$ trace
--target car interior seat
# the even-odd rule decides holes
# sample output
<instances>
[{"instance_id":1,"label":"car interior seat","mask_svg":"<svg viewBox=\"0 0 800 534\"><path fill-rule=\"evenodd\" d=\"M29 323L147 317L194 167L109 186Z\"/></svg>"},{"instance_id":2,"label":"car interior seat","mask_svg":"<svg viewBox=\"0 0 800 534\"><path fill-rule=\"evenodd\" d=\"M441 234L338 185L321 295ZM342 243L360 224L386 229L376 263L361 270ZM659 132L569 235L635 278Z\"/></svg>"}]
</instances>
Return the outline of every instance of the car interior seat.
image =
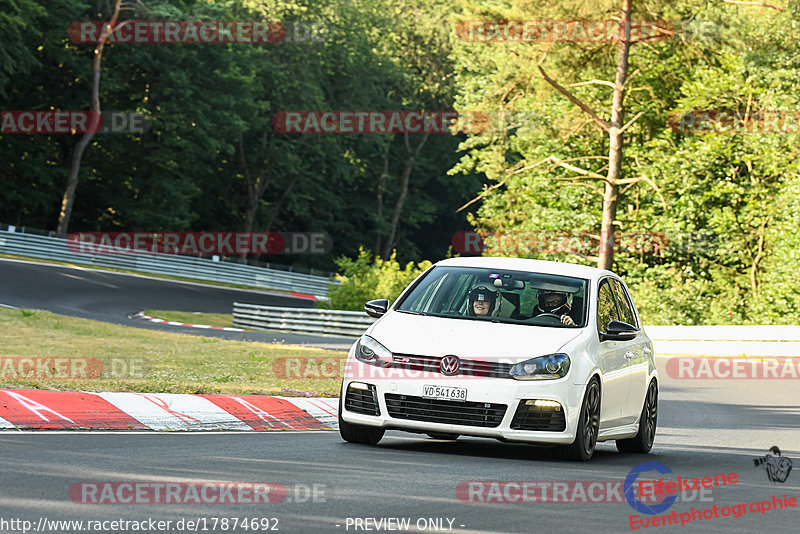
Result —
<instances>
[{"instance_id":1,"label":"car interior seat","mask_svg":"<svg viewBox=\"0 0 800 534\"><path fill-rule=\"evenodd\" d=\"M572 318L576 325L580 325L583 320L583 297L573 296L572 300L571 309L569 316Z\"/></svg>"},{"instance_id":2,"label":"car interior seat","mask_svg":"<svg viewBox=\"0 0 800 534\"><path fill-rule=\"evenodd\" d=\"M520 319L520 314L519 310L520 302L520 295L516 293L500 291L500 300L498 308L494 314L497 317L501 317L515 319Z\"/></svg>"}]
</instances>

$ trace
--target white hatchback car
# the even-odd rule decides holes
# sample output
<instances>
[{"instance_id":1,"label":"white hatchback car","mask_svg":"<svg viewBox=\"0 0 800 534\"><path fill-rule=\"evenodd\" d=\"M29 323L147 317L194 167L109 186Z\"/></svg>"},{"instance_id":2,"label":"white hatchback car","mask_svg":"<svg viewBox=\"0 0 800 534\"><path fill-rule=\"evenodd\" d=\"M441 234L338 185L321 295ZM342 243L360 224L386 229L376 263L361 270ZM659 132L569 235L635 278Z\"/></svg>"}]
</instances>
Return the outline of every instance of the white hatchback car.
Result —
<instances>
[{"instance_id":1,"label":"white hatchback car","mask_svg":"<svg viewBox=\"0 0 800 534\"><path fill-rule=\"evenodd\" d=\"M387 429L424 433L439 439L455 439L461 435L495 438L502 441L560 445L567 458L590 460L598 441L615 440L619 451L648 453L653 445L657 423L658 379L651 342L645 333L626 285L614 272L574 264L513 258L476 257L447 259L432 266L407 287L390 309L388 300L374 300L366 304L367 314L379 318L349 350L340 398L339 422L341 437L348 442L377 444Z\"/></svg>"}]
</instances>

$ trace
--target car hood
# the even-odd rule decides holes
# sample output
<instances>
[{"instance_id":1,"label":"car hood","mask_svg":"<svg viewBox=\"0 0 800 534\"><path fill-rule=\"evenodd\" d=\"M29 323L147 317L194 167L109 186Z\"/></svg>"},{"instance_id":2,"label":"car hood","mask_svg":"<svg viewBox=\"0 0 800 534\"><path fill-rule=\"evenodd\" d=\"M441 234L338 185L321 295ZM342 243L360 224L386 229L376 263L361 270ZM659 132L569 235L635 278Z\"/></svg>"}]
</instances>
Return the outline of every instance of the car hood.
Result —
<instances>
[{"instance_id":1,"label":"car hood","mask_svg":"<svg viewBox=\"0 0 800 534\"><path fill-rule=\"evenodd\" d=\"M394 311L390 311L369 328L367 333L395 354L407 354L431 356L457 355L462 358L478 358L486 360L523 359L556 352L567 343L583 333L585 329L495 323L477 320L423 316Z\"/></svg>"}]
</instances>

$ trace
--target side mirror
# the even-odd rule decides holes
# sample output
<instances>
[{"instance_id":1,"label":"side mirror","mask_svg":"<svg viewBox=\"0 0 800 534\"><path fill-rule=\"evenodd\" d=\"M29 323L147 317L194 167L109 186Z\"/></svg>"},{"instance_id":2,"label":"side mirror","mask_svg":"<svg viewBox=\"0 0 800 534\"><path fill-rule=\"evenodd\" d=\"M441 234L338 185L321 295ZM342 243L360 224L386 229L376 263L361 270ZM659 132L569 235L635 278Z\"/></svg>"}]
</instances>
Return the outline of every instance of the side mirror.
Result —
<instances>
[{"instance_id":1,"label":"side mirror","mask_svg":"<svg viewBox=\"0 0 800 534\"><path fill-rule=\"evenodd\" d=\"M606 333L600 333L601 341L609 340L620 341L626 341L634 339L638 333L637 329L633 326L624 322L613 320L608 323L606 330Z\"/></svg>"},{"instance_id":2,"label":"side mirror","mask_svg":"<svg viewBox=\"0 0 800 534\"><path fill-rule=\"evenodd\" d=\"M377 299L369 301L365 305L365 312L370 316L375 318L379 318L384 315L387 311L389 306L389 299Z\"/></svg>"}]
</instances>

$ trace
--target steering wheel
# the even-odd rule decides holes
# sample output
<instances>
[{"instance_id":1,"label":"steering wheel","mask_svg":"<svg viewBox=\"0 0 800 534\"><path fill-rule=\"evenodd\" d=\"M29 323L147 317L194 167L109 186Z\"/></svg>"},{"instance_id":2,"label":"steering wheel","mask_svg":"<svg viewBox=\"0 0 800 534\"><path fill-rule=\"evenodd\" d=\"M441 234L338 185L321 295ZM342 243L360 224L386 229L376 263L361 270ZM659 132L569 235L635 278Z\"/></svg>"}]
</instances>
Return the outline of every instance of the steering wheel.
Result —
<instances>
[{"instance_id":1,"label":"steering wheel","mask_svg":"<svg viewBox=\"0 0 800 534\"><path fill-rule=\"evenodd\" d=\"M543 313L534 317L533 319L545 318L550 320L551 321L556 322L561 325L561 316L558 315L553 313Z\"/></svg>"},{"instance_id":2,"label":"steering wheel","mask_svg":"<svg viewBox=\"0 0 800 534\"><path fill-rule=\"evenodd\" d=\"M558 315L553 313L543 313L536 316L537 317L547 317L557 319L560 323L561 318L562 317Z\"/></svg>"}]
</instances>

